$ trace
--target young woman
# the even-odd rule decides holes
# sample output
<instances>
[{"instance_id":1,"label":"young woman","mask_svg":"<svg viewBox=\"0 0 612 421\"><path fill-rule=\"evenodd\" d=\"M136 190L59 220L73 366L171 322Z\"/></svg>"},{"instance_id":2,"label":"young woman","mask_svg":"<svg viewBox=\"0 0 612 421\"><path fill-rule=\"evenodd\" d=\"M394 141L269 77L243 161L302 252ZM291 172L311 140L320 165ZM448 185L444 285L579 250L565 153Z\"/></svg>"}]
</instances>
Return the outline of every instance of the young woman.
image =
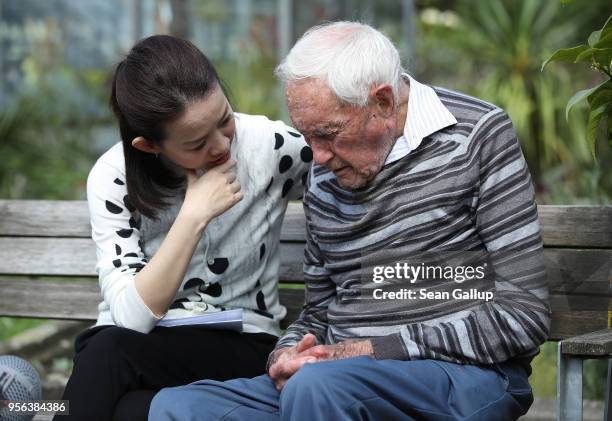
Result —
<instances>
[{"instance_id":1,"label":"young woman","mask_svg":"<svg viewBox=\"0 0 612 421\"><path fill-rule=\"evenodd\" d=\"M264 374L266 360L278 336L279 322L287 312L278 300L279 242L281 224L288 200L301 194L312 154L300 135L280 122L273 122L264 117L234 113L222 89L216 71L204 55L190 42L169 36L153 36L137 43L115 70L110 103L118 120L122 141L109 149L97 162L89 174L87 187L93 239L97 247L97 265L103 301L96 326L82 333L76 340L75 366L62 399L70 400L70 418L77 420L146 420L149 404L157 390L206 378L220 380ZM195 324L173 327L158 327L160 320L181 319L234 309L242 309L242 332L206 328Z\"/></svg>"}]
</instances>

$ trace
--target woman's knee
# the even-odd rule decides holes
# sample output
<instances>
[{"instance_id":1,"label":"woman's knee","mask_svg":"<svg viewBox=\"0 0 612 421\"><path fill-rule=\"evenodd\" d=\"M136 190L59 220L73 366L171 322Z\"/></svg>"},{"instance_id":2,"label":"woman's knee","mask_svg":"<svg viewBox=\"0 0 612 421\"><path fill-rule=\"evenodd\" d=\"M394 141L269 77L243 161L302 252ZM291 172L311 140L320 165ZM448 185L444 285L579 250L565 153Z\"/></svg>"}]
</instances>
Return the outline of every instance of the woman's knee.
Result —
<instances>
[{"instance_id":1,"label":"woman's knee","mask_svg":"<svg viewBox=\"0 0 612 421\"><path fill-rule=\"evenodd\" d=\"M103 365L104 361L114 362L134 354L135 355L142 355L143 339L144 334L129 329L113 326L102 330L89 339L85 347L79 353L77 357L77 363L81 360L93 360L95 363Z\"/></svg>"}]
</instances>

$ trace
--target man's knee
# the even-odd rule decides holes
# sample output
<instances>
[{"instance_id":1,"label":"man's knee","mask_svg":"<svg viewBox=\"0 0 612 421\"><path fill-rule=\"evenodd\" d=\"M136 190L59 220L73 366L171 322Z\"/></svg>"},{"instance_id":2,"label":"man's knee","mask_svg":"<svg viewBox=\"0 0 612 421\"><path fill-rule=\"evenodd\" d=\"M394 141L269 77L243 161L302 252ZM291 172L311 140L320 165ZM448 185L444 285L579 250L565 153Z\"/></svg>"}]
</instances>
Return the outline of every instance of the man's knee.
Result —
<instances>
[{"instance_id":1,"label":"man's knee","mask_svg":"<svg viewBox=\"0 0 612 421\"><path fill-rule=\"evenodd\" d=\"M306 364L292 376L285 385L281 394L281 405L283 400L291 400L298 397L302 399L307 396L313 399L320 400L330 399L342 389L342 383L346 384L345 371L342 366L333 362L323 362L321 363L312 363Z\"/></svg>"},{"instance_id":2,"label":"man's knee","mask_svg":"<svg viewBox=\"0 0 612 421\"><path fill-rule=\"evenodd\" d=\"M174 388L165 388L159 391L152 400L149 410L149 421L175 420L184 415L185 410L189 404L189 400L185 400L185 394L180 392L180 387L176 387Z\"/></svg>"}]
</instances>

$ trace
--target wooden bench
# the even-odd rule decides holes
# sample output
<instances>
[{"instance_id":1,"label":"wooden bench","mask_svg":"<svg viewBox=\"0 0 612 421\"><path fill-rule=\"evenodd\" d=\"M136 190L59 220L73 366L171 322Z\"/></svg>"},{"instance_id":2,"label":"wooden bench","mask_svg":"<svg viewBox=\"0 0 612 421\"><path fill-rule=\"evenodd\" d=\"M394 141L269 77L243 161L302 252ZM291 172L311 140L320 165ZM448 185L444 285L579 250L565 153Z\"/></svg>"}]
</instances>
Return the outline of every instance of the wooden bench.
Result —
<instances>
[{"instance_id":1,"label":"wooden bench","mask_svg":"<svg viewBox=\"0 0 612 421\"><path fill-rule=\"evenodd\" d=\"M549 279L553 319L549 340L559 341L559 351L557 416L564 420L577 420L582 418L582 360L589 358L612 358L612 308L610 302L612 286L610 267L612 260L612 206L539 206L539 214L542 228ZM97 306L101 299L95 271L96 256L92 240L86 203L82 201L22 201L0 200L0 312L0 316L27 317L94 321L97 316ZM296 319L303 302L303 291L289 286L303 284L302 259L305 235L303 210L300 204L290 204L284 222L281 239L281 272L280 293L281 301L288 309L287 322ZM609 416L611 396L612 362L609 367L606 411Z\"/></svg>"}]
</instances>

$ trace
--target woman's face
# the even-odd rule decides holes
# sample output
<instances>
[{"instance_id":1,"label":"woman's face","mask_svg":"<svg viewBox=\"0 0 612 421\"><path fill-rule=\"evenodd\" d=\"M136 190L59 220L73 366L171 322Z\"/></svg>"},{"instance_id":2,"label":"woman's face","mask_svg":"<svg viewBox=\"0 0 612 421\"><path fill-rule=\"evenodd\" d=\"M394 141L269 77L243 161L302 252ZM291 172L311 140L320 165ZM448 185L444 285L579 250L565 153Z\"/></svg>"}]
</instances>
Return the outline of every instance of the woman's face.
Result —
<instances>
[{"instance_id":1,"label":"woman's face","mask_svg":"<svg viewBox=\"0 0 612 421\"><path fill-rule=\"evenodd\" d=\"M230 147L235 131L235 122L232 110L221 88L217 87L202 100L189 103L180 118L166 126L166 139L159 147L159 153L175 164L185 169L206 170L222 164L230 158Z\"/></svg>"}]
</instances>

